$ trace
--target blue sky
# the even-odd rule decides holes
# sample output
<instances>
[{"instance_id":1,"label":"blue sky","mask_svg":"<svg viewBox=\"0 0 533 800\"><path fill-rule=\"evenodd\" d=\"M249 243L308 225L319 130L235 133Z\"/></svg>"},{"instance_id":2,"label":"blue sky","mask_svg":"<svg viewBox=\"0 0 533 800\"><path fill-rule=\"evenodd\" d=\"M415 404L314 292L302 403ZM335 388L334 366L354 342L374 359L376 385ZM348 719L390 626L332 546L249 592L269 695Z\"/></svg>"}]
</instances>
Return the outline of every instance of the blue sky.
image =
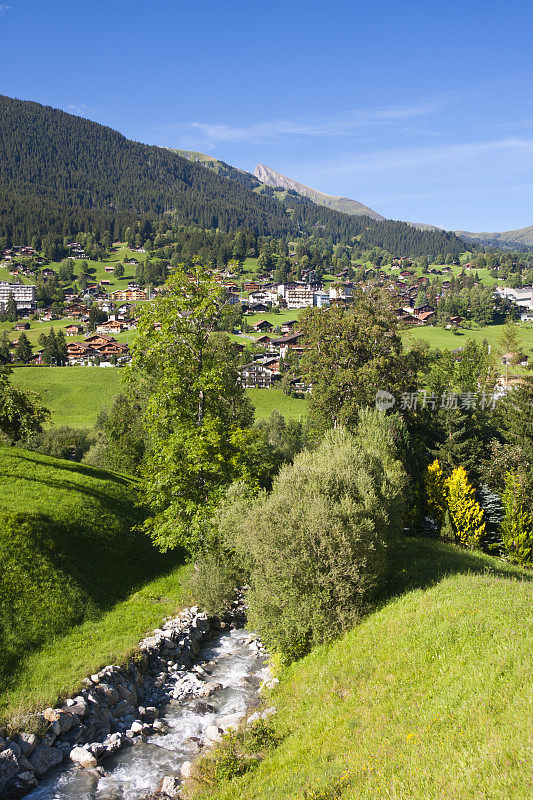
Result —
<instances>
[{"instance_id":1,"label":"blue sky","mask_svg":"<svg viewBox=\"0 0 533 800\"><path fill-rule=\"evenodd\" d=\"M533 3L529 0L450 0L446 3L392 0L374 4L357 0L198 0L104 1L0 0L0 93L58 107L116 128L130 138L154 144L200 150L250 171L259 161L324 192L352 197L392 218L433 223L449 229L500 231L533 224Z\"/></svg>"}]
</instances>

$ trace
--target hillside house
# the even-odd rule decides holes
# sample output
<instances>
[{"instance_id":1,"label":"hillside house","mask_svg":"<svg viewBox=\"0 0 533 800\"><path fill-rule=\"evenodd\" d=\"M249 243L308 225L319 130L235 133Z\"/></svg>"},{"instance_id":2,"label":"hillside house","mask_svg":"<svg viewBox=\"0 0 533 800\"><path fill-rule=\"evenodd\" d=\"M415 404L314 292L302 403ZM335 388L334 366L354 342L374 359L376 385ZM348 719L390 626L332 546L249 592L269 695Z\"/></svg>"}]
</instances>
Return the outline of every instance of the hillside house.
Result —
<instances>
[{"instance_id":1,"label":"hillside house","mask_svg":"<svg viewBox=\"0 0 533 800\"><path fill-rule=\"evenodd\" d=\"M270 388L272 384L274 373L270 367L260 363L253 362L244 366L239 369L239 378L240 382L244 388Z\"/></svg>"},{"instance_id":2,"label":"hillside house","mask_svg":"<svg viewBox=\"0 0 533 800\"><path fill-rule=\"evenodd\" d=\"M263 333L268 332L272 332L274 327L268 320L262 320L252 325L252 329L257 332Z\"/></svg>"}]
</instances>

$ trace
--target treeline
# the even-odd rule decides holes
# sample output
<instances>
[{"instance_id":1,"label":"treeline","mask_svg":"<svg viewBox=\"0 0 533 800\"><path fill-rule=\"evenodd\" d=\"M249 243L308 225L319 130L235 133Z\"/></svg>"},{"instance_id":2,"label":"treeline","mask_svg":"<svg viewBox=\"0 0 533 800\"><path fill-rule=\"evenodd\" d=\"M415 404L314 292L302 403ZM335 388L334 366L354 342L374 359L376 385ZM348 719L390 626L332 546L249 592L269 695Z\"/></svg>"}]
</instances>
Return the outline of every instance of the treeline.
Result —
<instances>
[{"instance_id":1,"label":"treeline","mask_svg":"<svg viewBox=\"0 0 533 800\"><path fill-rule=\"evenodd\" d=\"M285 198L286 205L190 161L167 149L132 142L110 128L36 103L0 96L2 127L0 134L0 185L2 213L0 232L11 244L21 237L28 243L35 235L43 237L52 232L62 237L76 231L97 229L119 239L127 224L142 217L156 219L168 214L179 223L192 223L202 228L230 231L249 228L257 235L281 236L319 233L336 241L359 242L368 247L378 245L398 255L456 253L465 249L464 243L453 234L437 231L421 231L401 222L378 222L366 217L354 217L303 201L292 195Z\"/></svg>"}]
</instances>

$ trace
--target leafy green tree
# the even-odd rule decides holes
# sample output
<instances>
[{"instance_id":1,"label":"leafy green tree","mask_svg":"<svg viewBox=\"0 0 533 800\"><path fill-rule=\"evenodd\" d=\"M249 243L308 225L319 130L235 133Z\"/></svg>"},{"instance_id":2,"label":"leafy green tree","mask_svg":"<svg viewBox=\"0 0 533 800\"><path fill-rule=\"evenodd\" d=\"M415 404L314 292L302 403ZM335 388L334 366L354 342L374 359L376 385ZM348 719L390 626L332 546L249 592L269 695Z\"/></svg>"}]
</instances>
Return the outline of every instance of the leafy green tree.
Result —
<instances>
[{"instance_id":1,"label":"leafy green tree","mask_svg":"<svg viewBox=\"0 0 533 800\"><path fill-rule=\"evenodd\" d=\"M56 344L56 361L59 366L65 366L68 362L68 355L67 344L64 331L65 330L61 329L57 332L55 344Z\"/></svg>"},{"instance_id":2,"label":"leafy green tree","mask_svg":"<svg viewBox=\"0 0 533 800\"><path fill-rule=\"evenodd\" d=\"M75 263L73 259L67 258L60 263L59 270L59 276L60 280L66 283L71 283L74 278L74 269Z\"/></svg>"},{"instance_id":3,"label":"leafy green tree","mask_svg":"<svg viewBox=\"0 0 533 800\"><path fill-rule=\"evenodd\" d=\"M505 358L505 370L506 386L508 382L509 360L513 361L519 352L519 347L518 338L516 330L516 324L510 319L508 319L498 340L499 345Z\"/></svg>"},{"instance_id":4,"label":"leafy green tree","mask_svg":"<svg viewBox=\"0 0 533 800\"><path fill-rule=\"evenodd\" d=\"M501 526L501 533L505 549L510 559L524 565L533 563L533 518L531 514L531 502L525 479L517 472L509 472L506 476L504 493L502 497L504 516Z\"/></svg>"},{"instance_id":5,"label":"leafy green tree","mask_svg":"<svg viewBox=\"0 0 533 800\"><path fill-rule=\"evenodd\" d=\"M199 553L205 547L210 518L217 501L227 486L239 476L247 475L246 447L252 434L246 431L253 419L253 408L238 380L238 356L229 338L215 331L222 325L226 310L223 287L210 277L205 267L197 261L188 273L180 268L168 279L165 292L143 309L129 372L134 384L143 384L148 391L143 421L150 442L142 469L144 498L155 516L146 524L156 544L164 550L180 545Z\"/></svg>"},{"instance_id":6,"label":"leafy green tree","mask_svg":"<svg viewBox=\"0 0 533 800\"><path fill-rule=\"evenodd\" d=\"M314 645L331 638L353 624L364 603L373 597L384 583L389 567L389 547L401 533L404 517L404 493L406 474L398 458L387 419L383 413L365 410L354 436L341 427L327 432L317 450L300 452L292 466L284 467L275 479L271 494L261 493L255 500L237 499L235 504L222 509L220 525L226 540L234 544L250 573L250 620L272 649L288 661L305 653Z\"/></svg>"},{"instance_id":7,"label":"leafy green tree","mask_svg":"<svg viewBox=\"0 0 533 800\"><path fill-rule=\"evenodd\" d=\"M304 353L300 363L301 371L312 385L311 410L316 423L321 427L330 427L340 424L350 425L356 422L361 408L375 404L376 392L381 389L390 392L398 401L403 392L413 391L417 384L417 372L420 365L419 351L404 352L396 324L386 306L382 294L360 291L354 298L353 304L348 307L334 307L327 310L306 309L300 317L300 329L303 333Z\"/></svg>"},{"instance_id":8,"label":"leafy green tree","mask_svg":"<svg viewBox=\"0 0 533 800\"><path fill-rule=\"evenodd\" d=\"M10 378L12 371L9 366L0 367L0 431L13 441L17 441L33 433L41 431L43 423L49 418L50 413L41 403L37 395L32 392L24 392L11 385Z\"/></svg>"},{"instance_id":9,"label":"leafy green tree","mask_svg":"<svg viewBox=\"0 0 533 800\"><path fill-rule=\"evenodd\" d=\"M118 279L120 279L124 276L125 272L125 269L123 264L119 262L115 265L113 272L114 277Z\"/></svg>"},{"instance_id":10,"label":"leafy green tree","mask_svg":"<svg viewBox=\"0 0 533 800\"><path fill-rule=\"evenodd\" d=\"M27 363L31 360L32 356L32 348L26 334L22 332L17 343L15 350L15 361L22 363Z\"/></svg>"}]
</instances>

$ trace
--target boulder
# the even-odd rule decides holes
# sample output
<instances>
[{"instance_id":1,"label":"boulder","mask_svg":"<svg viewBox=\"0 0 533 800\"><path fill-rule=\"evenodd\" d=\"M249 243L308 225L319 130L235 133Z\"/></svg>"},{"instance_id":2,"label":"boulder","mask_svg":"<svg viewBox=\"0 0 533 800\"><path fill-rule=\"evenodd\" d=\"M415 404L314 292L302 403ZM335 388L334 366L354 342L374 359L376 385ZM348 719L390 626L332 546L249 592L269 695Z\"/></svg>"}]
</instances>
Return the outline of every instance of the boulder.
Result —
<instances>
[{"instance_id":1,"label":"boulder","mask_svg":"<svg viewBox=\"0 0 533 800\"><path fill-rule=\"evenodd\" d=\"M115 719L119 719L130 716L134 717L136 714L136 710L134 707L124 700L121 700L116 706L112 707L111 711L112 715Z\"/></svg>"},{"instance_id":2,"label":"boulder","mask_svg":"<svg viewBox=\"0 0 533 800\"><path fill-rule=\"evenodd\" d=\"M93 768L97 766L97 759L86 747L74 747L70 753L70 760L75 763L84 768Z\"/></svg>"},{"instance_id":3,"label":"boulder","mask_svg":"<svg viewBox=\"0 0 533 800\"><path fill-rule=\"evenodd\" d=\"M29 757L35 748L39 741L38 737L34 734L24 732L20 732L16 737L16 742L18 745L22 754L27 757Z\"/></svg>"},{"instance_id":4,"label":"boulder","mask_svg":"<svg viewBox=\"0 0 533 800\"><path fill-rule=\"evenodd\" d=\"M19 770L19 764L15 753L12 748L9 747L0 751L0 791L1 791L9 779L16 775Z\"/></svg>"},{"instance_id":5,"label":"boulder","mask_svg":"<svg viewBox=\"0 0 533 800\"><path fill-rule=\"evenodd\" d=\"M32 770L26 770L19 773L7 781L2 796L6 800L17 800L21 797L26 794L38 785L37 778Z\"/></svg>"},{"instance_id":6,"label":"boulder","mask_svg":"<svg viewBox=\"0 0 533 800\"><path fill-rule=\"evenodd\" d=\"M166 797L174 799L179 797L179 793L180 783L178 779L173 776L165 776L160 782L157 788L157 793Z\"/></svg>"},{"instance_id":7,"label":"boulder","mask_svg":"<svg viewBox=\"0 0 533 800\"><path fill-rule=\"evenodd\" d=\"M29 759L36 774L40 776L47 772L50 769L62 763L63 759L63 754L57 748L40 743L35 748Z\"/></svg>"},{"instance_id":8,"label":"boulder","mask_svg":"<svg viewBox=\"0 0 533 800\"><path fill-rule=\"evenodd\" d=\"M180 773L182 778L186 779L190 777L192 773L193 769L193 764L189 761L184 761L181 767Z\"/></svg>"},{"instance_id":9,"label":"boulder","mask_svg":"<svg viewBox=\"0 0 533 800\"><path fill-rule=\"evenodd\" d=\"M119 694L116 688L108 683L101 683L94 687L93 693L104 703L109 706L116 704L119 700Z\"/></svg>"}]
</instances>

